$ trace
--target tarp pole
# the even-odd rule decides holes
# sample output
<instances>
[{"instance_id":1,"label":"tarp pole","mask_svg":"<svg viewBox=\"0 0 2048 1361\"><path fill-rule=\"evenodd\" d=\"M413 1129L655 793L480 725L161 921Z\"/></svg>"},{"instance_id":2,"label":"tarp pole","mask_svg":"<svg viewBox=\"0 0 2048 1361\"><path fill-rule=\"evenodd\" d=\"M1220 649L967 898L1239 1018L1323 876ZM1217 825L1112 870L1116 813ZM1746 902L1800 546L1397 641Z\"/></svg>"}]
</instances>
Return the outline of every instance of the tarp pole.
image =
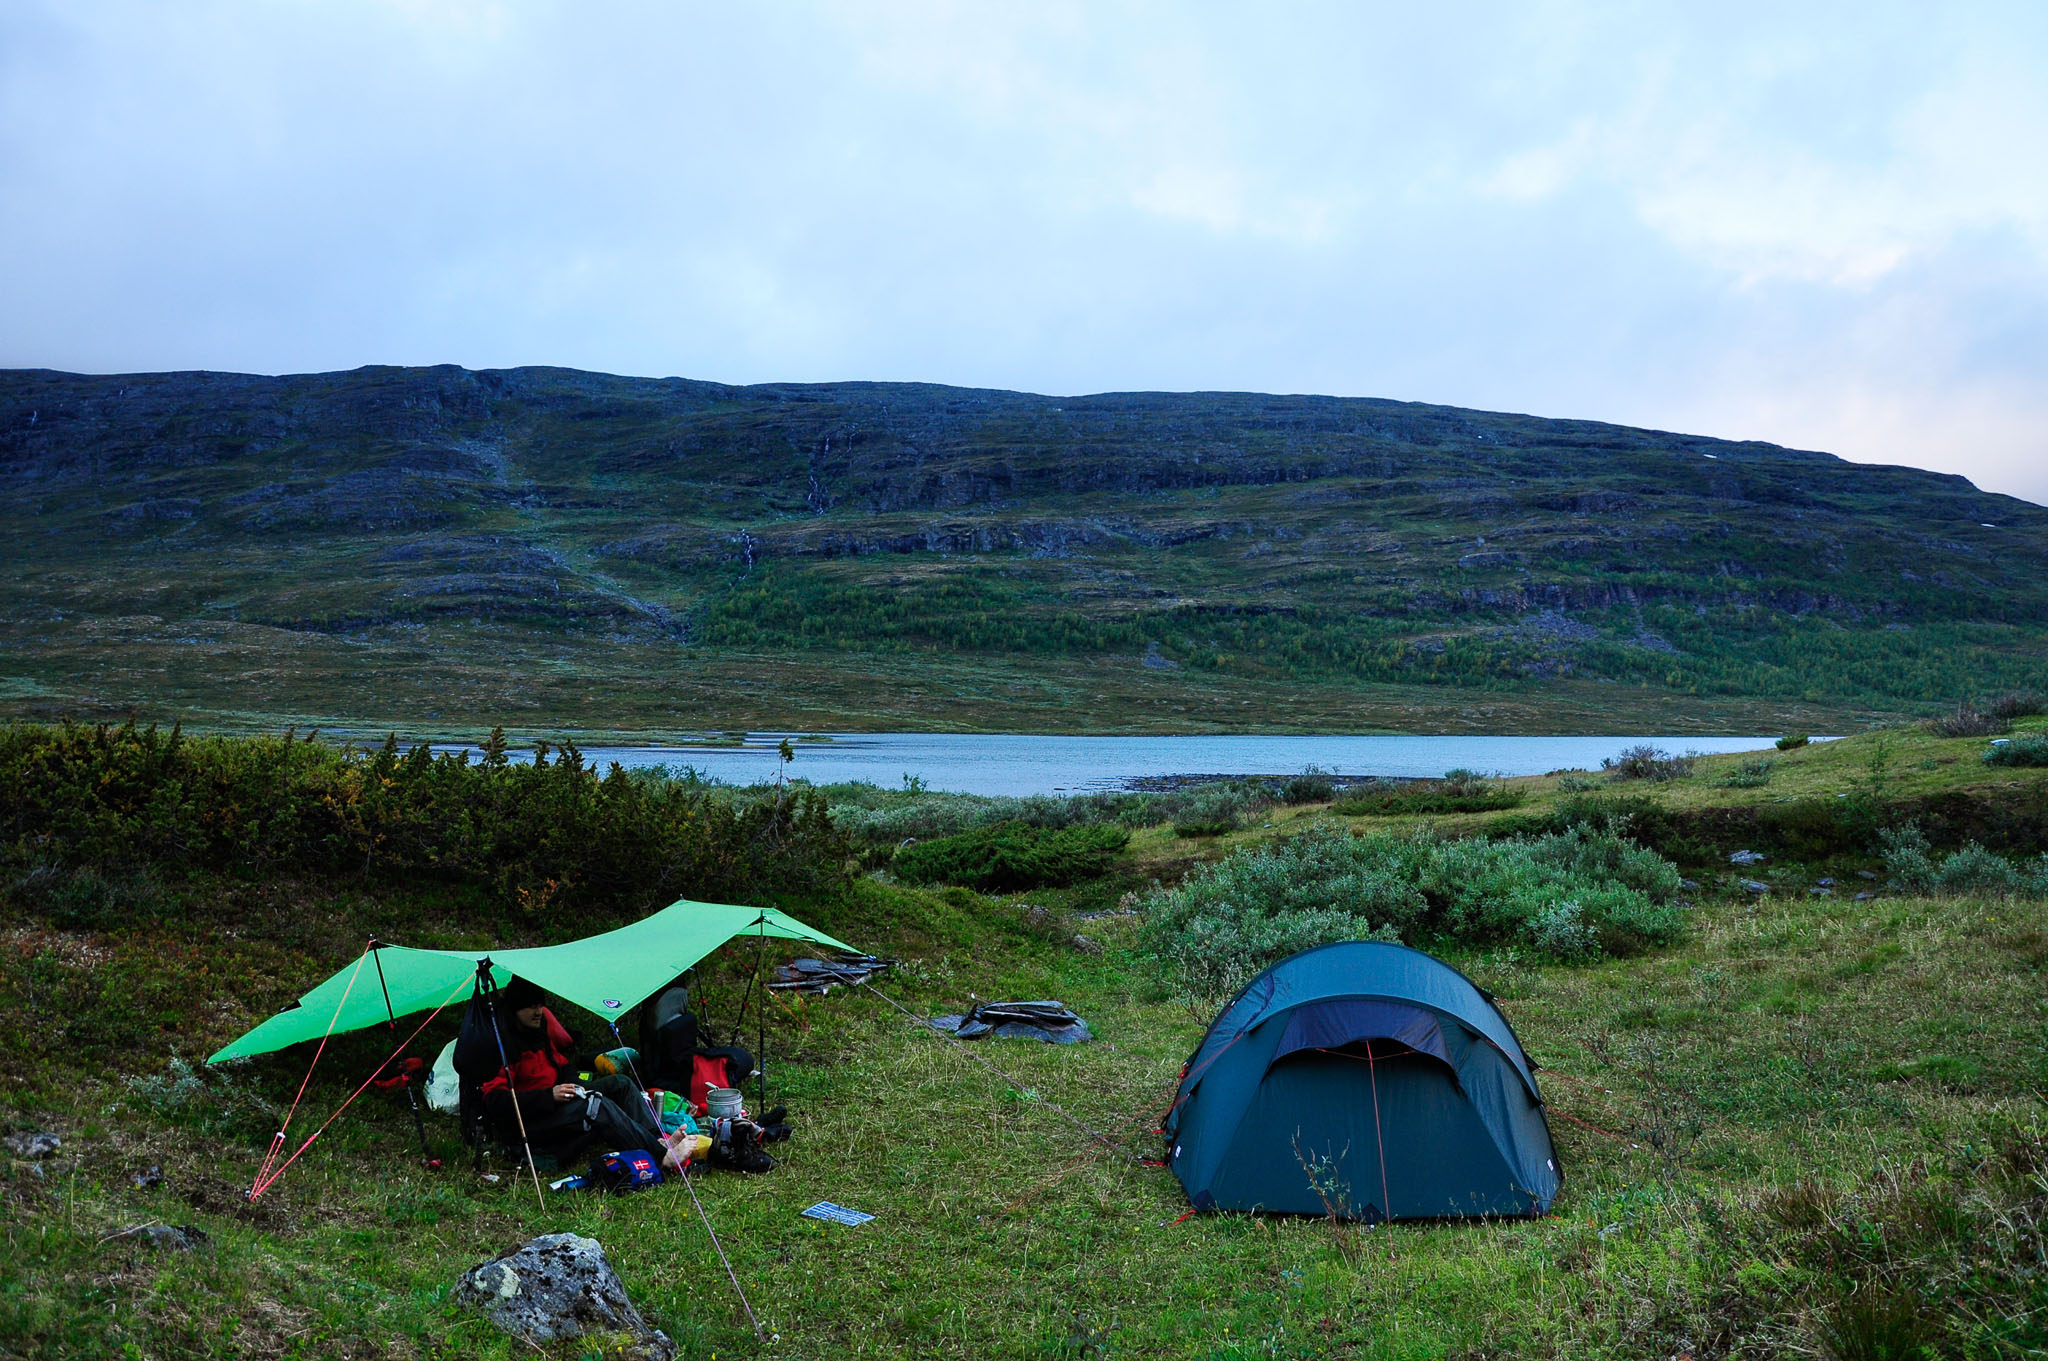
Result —
<instances>
[{"instance_id":1,"label":"tarp pole","mask_svg":"<svg viewBox=\"0 0 2048 1361\"><path fill-rule=\"evenodd\" d=\"M767 1086L766 1015L767 979L761 974L765 964L765 912L757 918L759 944L757 950L756 973L759 977L763 1000L758 1009L757 1033L759 1037L757 1069L759 1076L757 1086L759 1105L756 1115L765 1114L768 1107Z\"/></svg>"},{"instance_id":2,"label":"tarp pole","mask_svg":"<svg viewBox=\"0 0 2048 1361\"><path fill-rule=\"evenodd\" d=\"M415 1124L422 1154L422 1165L432 1168L438 1164L431 1154L422 1114L413 1082L408 1075L405 1086L408 1101ZM373 939L369 947L377 967L380 985L387 1006L388 1026L395 1035L396 1024L395 1014L381 962L381 950L384 944Z\"/></svg>"},{"instance_id":3,"label":"tarp pole","mask_svg":"<svg viewBox=\"0 0 2048 1361\"><path fill-rule=\"evenodd\" d=\"M506 1080L507 1092L515 1114L515 1118L539 1207L545 1213L545 1200L538 1178L537 1169L513 1082L508 1056L498 1024L494 999L497 990L490 973L491 966L490 959L479 960L477 974L477 990L484 995L486 1011L490 1018L493 1032L501 1060L501 1070Z\"/></svg>"}]
</instances>

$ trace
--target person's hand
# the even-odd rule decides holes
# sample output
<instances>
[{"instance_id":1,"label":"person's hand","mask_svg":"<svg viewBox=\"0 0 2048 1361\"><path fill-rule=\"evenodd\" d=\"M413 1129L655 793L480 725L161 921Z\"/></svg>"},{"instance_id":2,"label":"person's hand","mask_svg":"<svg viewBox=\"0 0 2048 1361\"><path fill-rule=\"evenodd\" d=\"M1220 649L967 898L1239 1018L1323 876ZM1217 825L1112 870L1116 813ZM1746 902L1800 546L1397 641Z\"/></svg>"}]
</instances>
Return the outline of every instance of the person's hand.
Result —
<instances>
[{"instance_id":1,"label":"person's hand","mask_svg":"<svg viewBox=\"0 0 2048 1361\"><path fill-rule=\"evenodd\" d=\"M581 1093L581 1089L576 1083L559 1083L552 1090L554 1099L559 1103L567 1103L576 1099Z\"/></svg>"}]
</instances>

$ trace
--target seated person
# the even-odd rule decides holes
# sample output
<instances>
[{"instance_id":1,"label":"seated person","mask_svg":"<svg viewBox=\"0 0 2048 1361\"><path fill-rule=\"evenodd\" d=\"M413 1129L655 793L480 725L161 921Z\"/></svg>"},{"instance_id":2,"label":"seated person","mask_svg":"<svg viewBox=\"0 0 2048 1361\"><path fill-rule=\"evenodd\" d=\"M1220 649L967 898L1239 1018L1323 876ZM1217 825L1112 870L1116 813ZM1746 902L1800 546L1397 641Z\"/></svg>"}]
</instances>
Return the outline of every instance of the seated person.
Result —
<instances>
[{"instance_id":1,"label":"seated person","mask_svg":"<svg viewBox=\"0 0 2048 1361\"><path fill-rule=\"evenodd\" d=\"M636 1080L624 1072L584 1082L578 1080L575 1040L544 1003L540 987L515 976L497 994L498 1027L510 1073L503 1066L479 1083L479 1090L503 1140L517 1141L522 1118L526 1138L537 1155L546 1155L561 1165L572 1165L594 1146L603 1151L638 1149L660 1156L665 1170L675 1171L683 1157L664 1137Z\"/></svg>"}]
</instances>

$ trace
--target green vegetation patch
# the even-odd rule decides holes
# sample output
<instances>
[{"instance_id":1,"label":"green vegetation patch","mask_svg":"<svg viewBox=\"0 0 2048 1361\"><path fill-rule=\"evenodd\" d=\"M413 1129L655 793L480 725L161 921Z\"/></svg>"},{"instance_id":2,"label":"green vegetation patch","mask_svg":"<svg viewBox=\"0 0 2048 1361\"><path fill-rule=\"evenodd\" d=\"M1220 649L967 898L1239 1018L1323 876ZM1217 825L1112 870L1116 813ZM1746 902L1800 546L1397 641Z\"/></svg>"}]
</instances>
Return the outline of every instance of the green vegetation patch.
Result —
<instances>
[{"instance_id":1,"label":"green vegetation patch","mask_svg":"<svg viewBox=\"0 0 2048 1361\"><path fill-rule=\"evenodd\" d=\"M1522 792L1482 778L1470 771L1452 770L1442 780L1406 782L1376 781L1350 790L1332 806L1332 811L1342 816L1437 815L1497 811L1518 807L1526 798Z\"/></svg>"},{"instance_id":2,"label":"green vegetation patch","mask_svg":"<svg viewBox=\"0 0 2048 1361\"><path fill-rule=\"evenodd\" d=\"M2048 735L2030 734L1991 747L1982 758L1985 765L2005 767L2048 767Z\"/></svg>"},{"instance_id":3,"label":"green vegetation patch","mask_svg":"<svg viewBox=\"0 0 2048 1361\"><path fill-rule=\"evenodd\" d=\"M1227 995L1273 962L1310 946L1365 937L1426 946L1515 944L1561 960L1630 953L1677 938L1686 916L1677 902L1679 875L1672 863L1613 832L1582 827L1535 838L1445 840L1430 836L1356 835L1320 828L1277 843L1238 851L1217 864L1197 867L1178 888L1156 892L1149 903L1151 947L1177 970L1188 993L1205 998Z\"/></svg>"},{"instance_id":4,"label":"green vegetation patch","mask_svg":"<svg viewBox=\"0 0 2048 1361\"><path fill-rule=\"evenodd\" d=\"M1971 896L1993 898L2048 898L2048 853L2018 862L1971 841L1947 856L1937 856L1917 824L1909 823L1904 826L1882 830L1883 859L1894 886L1908 892L1932 896Z\"/></svg>"},{"instance_id":5,"label":"green vegetation patch","mask_svg":"<svg viewBox=\"0 0 2048 1361\"><path fill-rule=\"evenodd\" d=\"M950 883L980 890L1002 892L1063 885L1104 874L1129 842L1130 832L1114 825L1049 830L1011 821L905 847L894 857L893 868L900 877L918 884Z\"/></svg>"},{"instance_id":6,"label":"green vegetation patch","mask_svg":"<svg viewBox=\"0 0 2048 1361\"><path fill-rule=\"evenodd\" d=\"M711 899L825 886L842 875L849 852L820 795L802 788L742 793L656 772L597 771L570 745L555 755L542 743L530 761L513 761L497 731L474 764L465 752L436 754L423 743L402 751L395 738L370 751L281 737L197 738L129 725L16 725L0 730L0 856L16 869L24 895L65 926L110 927L174 902L152 885L199 871L245 876L306 874L364 883L423 882L476 888L572 927L623 902L652 907L683 892Z\"/></svg>"}]
</instances>

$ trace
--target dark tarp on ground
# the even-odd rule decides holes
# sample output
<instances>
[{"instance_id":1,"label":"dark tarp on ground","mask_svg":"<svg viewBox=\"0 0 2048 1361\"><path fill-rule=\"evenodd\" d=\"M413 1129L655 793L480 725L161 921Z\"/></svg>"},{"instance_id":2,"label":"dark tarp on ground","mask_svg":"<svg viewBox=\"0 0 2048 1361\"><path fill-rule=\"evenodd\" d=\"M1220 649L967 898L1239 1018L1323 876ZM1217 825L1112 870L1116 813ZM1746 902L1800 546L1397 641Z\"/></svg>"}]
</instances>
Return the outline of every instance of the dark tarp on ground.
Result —
<instances>
[{"instance_id":1,"label":"dark tarp on ground","mask_svg":"<svg viewBox=\"0 0 2048 1361\"><path fill-rule=\"evenodd\" d=\"M1218 1015L1189 1064L1165 1124L1170 1164L1196 1208L1324 1214L1331 1191L1341 1214L1365 1220L1542 1214L1553 1202L1561 1180L1532 1068L1512 1030L1484 995L1457 971L1420 951L1385 942L1345 942L1305 951L1275 965L1255 979ZM1321 1195L1303 1162L1317 1166Z\"/></svg>"}]
</instances>

